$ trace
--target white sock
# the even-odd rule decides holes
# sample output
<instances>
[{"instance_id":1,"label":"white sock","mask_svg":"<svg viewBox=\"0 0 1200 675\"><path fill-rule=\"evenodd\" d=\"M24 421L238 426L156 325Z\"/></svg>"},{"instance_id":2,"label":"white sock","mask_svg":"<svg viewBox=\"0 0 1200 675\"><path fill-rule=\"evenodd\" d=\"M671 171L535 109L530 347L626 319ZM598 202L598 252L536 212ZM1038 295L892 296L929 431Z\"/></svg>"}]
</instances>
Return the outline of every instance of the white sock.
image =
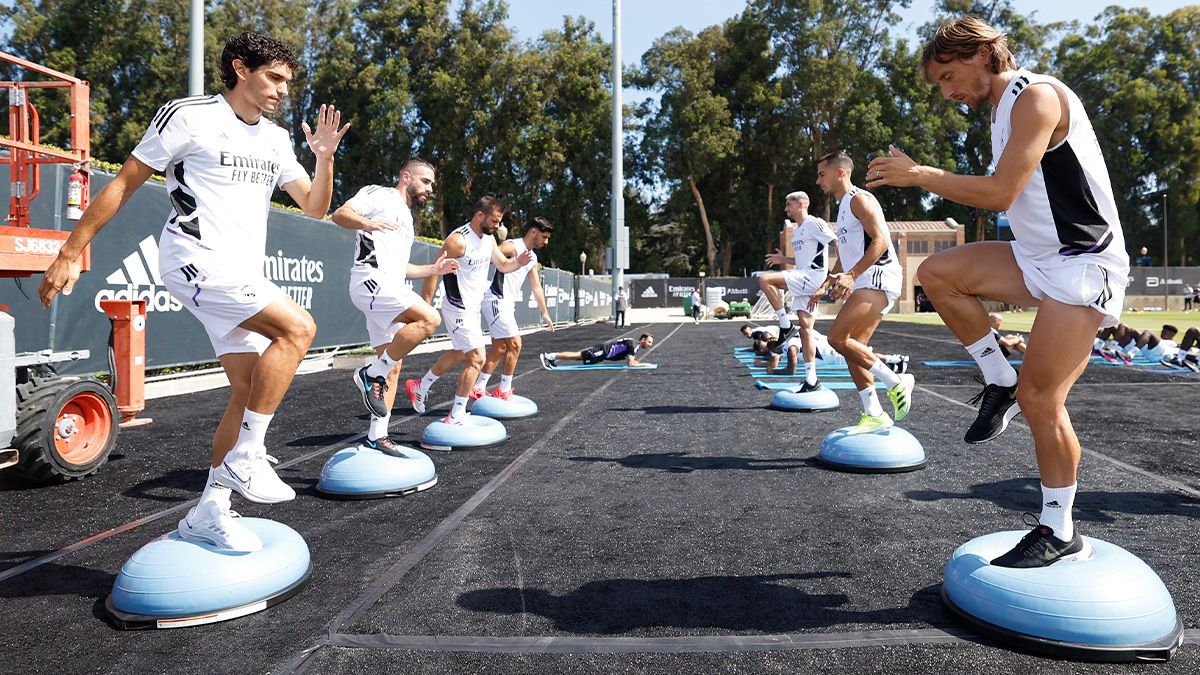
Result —
<instances>
[{"instance_id":1,"label":"white sock","mask_svg":"<svg viewBox=\"0 0 1200 675\"><path fill-rule=\"evenodd\" d=\"M863 410L870 415L877 417L882 416L884 412L877 395L876 390L873 384L867 388L859 391L860 398L862 402Z\"/></svg>"},{"instance_id":2,"label":"white sock","mask_svg":"<svg viewBox=\"0 0 1200 675\"><path fill-rule=\"evenodd\" d=\"M1042 496L1042 510L1039 519L1040 524L1050 527L1054 532L1054 536L1068 542L1073 536L1074 532L1072 515L1073 505L1077 489L1075 484L1061 488L1050 488L1042 484L1041 488Z\"/></svg>"},{"instance_id":3,"label":"white sock","mask_svg":"<svg viewBox=\"0 0 1200 675\"><path fill-rule=\"evenodd\" d=\"M227 460L233 460L242 459L249 455L252 448L257 448L265 445L265 434L274 414L260 414L245 408L237 441L226 457Z\"/></svg>"},{"instance_id":4,"label":"white sock","mask_svg":"<svg viewBox=\"0 0 1200 675\"><path fill-rule=\"evenodd\" d=\"M512 384L513 376L509 375L501 374L499 389L503 391L512 391Z\"/></svg>"},{"instance_id":5,"label":"white sock","mask_svg":"<svg viewBox=\"0 0 1200 675\"><path fill-rule=\"evenodd\" d=\"M552 352L543 353L543 355L548 361L553 362L556 360L556 353Z\"/></svg>"},{"instance_id":6,"label":"white sock","mask_svg":"<svg viewBox=\"0 0 1200 675\"><path fill-rule=\"evenodd\" d=\"M484 372L480 372L479 376L478 376L474 386L475 389L486 390L489 381L492 374Z\"/></svg>"},{"instance_id":7,"label":"white sock","mask_svg":"<svg viewBox=\"0 0 1200 675\"><path fill-rule=\"evenodd\" d=\"M776 311L778 319L778 324L781 329L786 329L792 325L787 311L785 308L781 308Z\"/></svg>"},{"instance_id":8,"label":"white sock","mask_svg":"<svg viewBox=\"0 0 1200 675\"><path fill-rule=\"evenodd\" d=\"M994 335L989 331L985 336L975 343L966 347L968 352L980 367L985 383L1008 387L1017 384L1017 373L1004 356Z\"/></svg>"},{"instance_id":9,"label":"white sock","mask_svg":"<svg viewBox=\"0 0 1200 675\"><path fill-rule=\"evenodd\" d=\"M197 509L207 504L215 504L220 510L227 511L231 508L231 489L217 484L213 478L213 470L210 466L206 485L201 495Z\"/></svg>"},{"instance_id":10,"label":"white sock","mask_svg":"<svg viewBox=\"0 0 1200 675\"><path fill-rule=\"evenodd\" d=\"M441 377L436 375L430 370L425 374L420 383L419 387L422 394L423 395L427 394L432 385Z\"/></svg>"},{"instance_id":11,"label":"white sock","mask_svg":"<svg viewBox=\"0 0 1200 675\"><path fill-rule=\"evenodd\" d=\"M368 440L376 440L388 436L388 431L390 415L383 417L379 417L372 415L368 435Z\"/></svg>"},{"instance_id":12,"label":"white sock","mask_svg":"<svg viewBox=\"0 0 1200 675\"><path fill-rule=\"evenodd\" d=\"M398 362L390 357L385 348L378 358L368 365L367 374L370 377L386 377L392 369Z\"/></svg>"},{"instance_id":13,"label":"white sock","mask_svg":"<svg viewBox=\"0 0 1200 675\"><path fill-rule=\"evenodd\" d=\"M900 376L890 369L880 360L877 357L869 371L873 376L887 387L892 388L901 382Z\"/></svg>"},{"instance_id":14,"label":"white sock","mask_svg":"<svg viewBox=\"0 0 1200 675\"><path fill-rule=\"evenodd\" d=\"M805 380L809 385L813 385L817 383L816 360L805 363Z\"/></svg>"},{"instance_id":15,"label":"white sock","mask_svg":"<svg viewBox=\"0 0 1200 675\"><path fill-rule=\"evenodd\" d=\"M458 396L456 395L454 399L450 414L451 419L460 419L465 413L468 400L468 397Z\"/></svg>"}]
</instances>

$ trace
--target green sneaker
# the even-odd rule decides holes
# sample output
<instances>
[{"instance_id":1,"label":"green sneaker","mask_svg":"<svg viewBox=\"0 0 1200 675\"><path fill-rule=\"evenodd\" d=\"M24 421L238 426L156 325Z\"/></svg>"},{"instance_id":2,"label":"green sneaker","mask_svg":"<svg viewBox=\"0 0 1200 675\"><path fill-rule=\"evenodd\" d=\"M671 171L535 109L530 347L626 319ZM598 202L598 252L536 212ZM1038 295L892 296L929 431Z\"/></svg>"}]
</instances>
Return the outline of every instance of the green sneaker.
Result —
<instances>
[{"instance_id":1,"label":"green sneaker","mask_svg":"<svg viewBox=\"0 0 1200 675\"><path fill-rule=\"evenodd\" d=\"M900 383L887 390L887 394L894 408L895 421L899 422L905 418L910 410L912 393L915 387L915 379L913 375L909 374L903 374L899 376L900 378Z\"/></svg>"},{"instance_id":2,"label":"green sneaker","mask_svg":"<svg viewBox=\"0 0 1200 675\"><path fill-rule=\"evenodd\" d=\"M880 416L873 416L863 411L857 424L847 432L847 435L854 435L872 432L888 428L894 425L893 420L885 413Z\"/></svg>"}]
</instances>

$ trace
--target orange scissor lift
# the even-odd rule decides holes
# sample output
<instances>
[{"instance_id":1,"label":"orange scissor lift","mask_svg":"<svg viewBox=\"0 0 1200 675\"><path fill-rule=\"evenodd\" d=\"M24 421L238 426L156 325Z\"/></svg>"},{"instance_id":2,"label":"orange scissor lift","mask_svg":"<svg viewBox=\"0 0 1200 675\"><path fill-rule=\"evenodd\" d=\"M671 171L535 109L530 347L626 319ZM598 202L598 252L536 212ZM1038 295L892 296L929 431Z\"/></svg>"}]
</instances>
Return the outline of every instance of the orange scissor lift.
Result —
<instances>
[{"instance_id":1,"label":"orange scissor lift","mask_svg":"<svg viewBox=\"0 0 1200 675\"><path fill-rule=\"evenodd\" d=\"M0 337L0 465L39 483L84 477L96 471L107 459L116 443L118 428L150 422L136 417L144 407L144 385L146 301L102 301L102 307L114 324L109 346L112 387L93 377L59 376L53 364L90 356L87 350L60 351L51 349L17 354L12 336L12 319L0 304L0 320L4 321ZM22 81L0 81L9 98L8 136L0 137L0 163L10 165L11 196L6 224L0 226L0 278L26 277L45 272L71 232L31 227L30 206L41 190L41 165L63 163L74 166L68 185L68 219L78 220L89 199L88 166L90 159L89 83L0 51L0 59L47 79ZM39 114L29 94L46 89L66 89L70 100L70 149L61 149L41 144ZM90 246L82 255L82 270L90 269Z\"/></svg>"}]
</instances>

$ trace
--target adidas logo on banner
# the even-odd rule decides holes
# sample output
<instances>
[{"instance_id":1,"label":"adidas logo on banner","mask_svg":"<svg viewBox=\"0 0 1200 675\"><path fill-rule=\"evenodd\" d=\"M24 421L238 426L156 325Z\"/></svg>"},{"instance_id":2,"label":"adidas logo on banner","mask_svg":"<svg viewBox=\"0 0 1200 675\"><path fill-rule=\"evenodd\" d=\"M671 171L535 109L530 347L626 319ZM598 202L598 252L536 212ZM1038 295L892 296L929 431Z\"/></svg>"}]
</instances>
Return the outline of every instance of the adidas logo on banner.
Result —
<instances>
[{"instance_id":1,"label":"adidas logo on banner","mask_svg":"<svg viewBox=\"0 0 1200 675\"><path fill-rule=\"evenodd\" d=\"M653 287L648 285L640 295L641 298L657 298L658 296Z\"/></svg>"},{"instance_id":2,"label":"adidas logo on banner","mask_svg":"<svg viewBox=\"0 0 1200 675\"><path fill-rule=\"evenodd\" d=\"M119 289L102 289L95 295L95 308L100 311L100 301L112 299L123 300L146 299L148 311L180 311L183 305L162 286L162 280L159 273L159 251L156 239L152 236L147 236L139 244L137 249L123 259L120 267L105 278L106 283Z\"/></svg>"}]
</instances>

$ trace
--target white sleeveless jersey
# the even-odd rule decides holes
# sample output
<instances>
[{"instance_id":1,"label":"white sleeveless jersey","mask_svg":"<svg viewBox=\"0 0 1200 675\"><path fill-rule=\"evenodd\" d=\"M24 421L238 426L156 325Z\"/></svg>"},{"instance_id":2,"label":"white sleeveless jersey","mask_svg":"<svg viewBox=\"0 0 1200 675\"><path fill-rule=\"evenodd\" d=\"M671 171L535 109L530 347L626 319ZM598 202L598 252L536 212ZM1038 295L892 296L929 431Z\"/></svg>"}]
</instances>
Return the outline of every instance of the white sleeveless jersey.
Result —
<instances>
[{"instance_id":1,"label":"white sleeveless jersey","mask_svg":"<svg viewBox=\"0 0 1200 675\"><path fill-rule=\"evenodd\" d=\"M485 294L485 298L489 300L498 300L507 304L513 304L521 299L521 290L530 270L538 264L537 253L531 251L532 257L531 261L512 272L504 273L497 270L493 273L492 281ZM514 246L514 258L529 249L522 238L517 238L508 241Z\"/></svg>"},{"instance_id":2,"label":"white sleeveless jersey","mask_svg":"<svg viewBox=\"0 0 1200 675\"><path fill-rule=\"evenodd\" d=\"M387 280L394 282L405 283L414 237L414 226L412 213L401 192L390 186L369 185L362 188L348 203L351 208L366 219L392 222L400 226L397 230L368 232L360 230L356 231L356 238L351 283L360 283L366 279Z\"/></svg>"},{"instance_id":3,"label":"white sleeveless jersey","mask_svg":"<svg viewBox=\"0 0 1200 675\"><path fill-rule=\"evenodd\" d=\"M872 241L865 231L862 223L852 212L851 201L858 194L864 191L857 187L852 186L839 202L837 222L838 254L843 272L849 272L862 258ZM898 259L892 243L886 222L883 222L883 233L887 241L887 248L873 265L878 267L894 266L899 267Z\"/></svg>"},{"instance_id":4,"label":"white sleeveless jersey","mask_svg":"<svg viewBox=\"0 0 1200 675\"><path fill-rule=\"evenodd\" d=\"M794 228L791 239L792 250L796 270L803 271L827 269L827 245L836 237L824 219L810 216Z\"/></svg>"},{"instance_id":5,"label":"white sleeveless jersey","mask_svg":"<svg viewBox=\"0 0 1200 675\"><path fill-rule=\"evenodd\" d=\"M158 111L132 155L145 165L165 174L171 212L161 234L158 267L164 274L194 263L206 268L263 274L270 197L276 188L309 176L296 158L288 132L263 116L253 125L239 119L223 95L193 96L170 101Z\"/></svg>"},{"instance_id":6,"label":"white sleeveless jersey","mask_svg":"<svg viewBox=\"0 0 1200 675\"><path fill-rule=\"evenodd\" d=\"M1020 95L1034 84L1048 83L1059 88L1068 99L1070 119L1067 136L1058 145L1046 151L1030 179L1007 212L1017 253L1037 264L1097 264L1121 273L1128 271L1128 257L1107 168L1092 126L1080 100L1071 89L1055 78L1021 69L1015 75L996 108L991 130L993 159L999 160L1012 134L1011 115L1013 106Z\"/></svg>"},{"instance_id":7,"label":"white sleeveless jersey","mask_svg":"<svg viewBox=\"0 0 1200 675\"><path fill-rule=\"evenodd\" d=\"M454 307L477 310L481 308L488 281L487 273L496 239L491 235L477 235L467 223L453 231L463 236L465 247L464 254L456 259L460 266L456 273L443 276L445 295L445 302Z\"/></svg>"}]
</instances>

